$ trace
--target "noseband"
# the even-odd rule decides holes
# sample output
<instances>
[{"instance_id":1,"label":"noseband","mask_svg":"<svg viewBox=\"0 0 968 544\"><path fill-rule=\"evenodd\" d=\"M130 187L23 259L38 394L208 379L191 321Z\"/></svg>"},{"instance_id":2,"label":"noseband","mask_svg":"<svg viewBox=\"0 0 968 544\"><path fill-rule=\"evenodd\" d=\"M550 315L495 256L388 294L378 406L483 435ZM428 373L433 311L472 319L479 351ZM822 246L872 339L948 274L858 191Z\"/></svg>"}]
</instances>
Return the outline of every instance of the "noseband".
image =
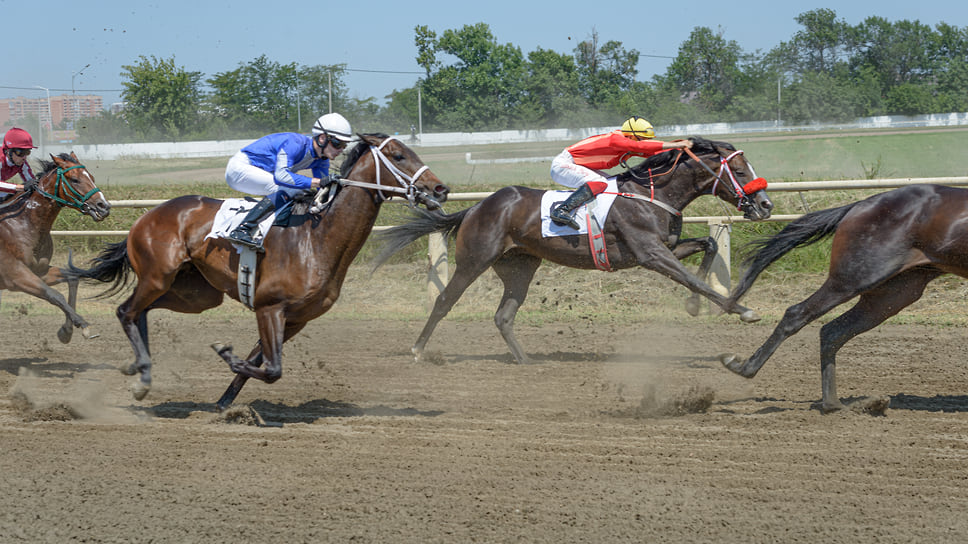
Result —
<instances>
[{"instance_id":1,"label":"noseband","mask_svg":"<svg viewBox=\"0 0 968 544\"><path fill-rule=\"evenodd\" d=\"M64 168L58 167L56 179L53 194L46 192L38 185L35 190L43 196L60 204L77 210L83 212L87 205L87 201L96 194L100 192L100 188L95 187L83 195L72 186L67 180L64 174L68 171L75 169L81 169L86 168L82 165L72 166L73 167ZM58 197L57 193L61 192L61 188L69 200Z\"/></svg>"}]
</instances>

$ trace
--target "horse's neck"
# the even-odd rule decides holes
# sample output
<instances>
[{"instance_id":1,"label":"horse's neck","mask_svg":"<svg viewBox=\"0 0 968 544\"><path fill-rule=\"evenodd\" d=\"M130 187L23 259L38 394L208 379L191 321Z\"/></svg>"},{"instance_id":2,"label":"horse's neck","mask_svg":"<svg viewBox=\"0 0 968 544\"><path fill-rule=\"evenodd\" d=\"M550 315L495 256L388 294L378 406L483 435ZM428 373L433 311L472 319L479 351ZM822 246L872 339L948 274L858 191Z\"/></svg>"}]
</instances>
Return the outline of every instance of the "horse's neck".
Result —
<instances>
[{"instance_id":1,"label":"horse's neck","mask_svg":"<svg viewBox=\"0 0 968 544\"><path fill-rule=\"evenodd\" d=\"M328 211L324 215L323 220L331 224L330 228L316 229L317 244L321 245L323 249L334 249L340 251L352 250L355 254L362 246L372 229L380 210L380 205L369 190L348 186L342 188L337 196L331 203Z\"/></svg>"},{"instance_id":2,"label":"horse's neck","mask_svg":"<svg viewBox=\"0 0 968 544\"><path fill-rule=\"evenodd\" d=\"M647 196L652 196L656 199L681 211L702 194L696 187L693 176L688 173L681 174L677 171L668 178L656 181L654 185L654 194L648 183L626 182L637 188L633 191Z\"/></svg>"},{"instance_id":3,"label":"horse's neck","mask_svg":"<svg viewBox=\"0 0 968 544\"><path fill-rule=\"evenodd\" d=\"M0 211L0 223L4 223L7 228L20 228L20 239L25 239L29 237L36 237L37 239L50 232L52 226L60 211L60 206L35 191L24 199L23 203L12 203Z\"/></svg>"}]
</instances>

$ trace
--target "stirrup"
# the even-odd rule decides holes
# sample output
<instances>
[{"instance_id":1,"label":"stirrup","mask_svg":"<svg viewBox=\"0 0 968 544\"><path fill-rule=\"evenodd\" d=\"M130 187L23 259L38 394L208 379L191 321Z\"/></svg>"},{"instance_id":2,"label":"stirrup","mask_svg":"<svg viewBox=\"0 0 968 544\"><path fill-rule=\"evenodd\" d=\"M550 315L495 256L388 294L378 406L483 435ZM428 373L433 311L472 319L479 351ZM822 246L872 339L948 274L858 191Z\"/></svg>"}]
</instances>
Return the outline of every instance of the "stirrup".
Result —
<instances>
[{"instance_id":1,"label":"stirrup","mask_svg":"<svg viewBox=\"0 0 968 544\"><path fill-rule=\"evenodd\" d=\"M556 215L558 209L552 211L550 215L551 220L556 224L563 226L568 226L576 230L576 231L580 230L580 227L576 220L569 214L565 213Z\"/></svg>"},{"instance_id":2,"label":"stirrup","mask_svg":"<svg viewBox=\"0 0 968 544\"><path fill-rule=\"evenodd\" d=\"M252 249L258 252L262 253L265 251L262 245L251 237L251 235L243 231L234 230L228 234L228 239L234 242Z\"/></svg>"}]
</instances>

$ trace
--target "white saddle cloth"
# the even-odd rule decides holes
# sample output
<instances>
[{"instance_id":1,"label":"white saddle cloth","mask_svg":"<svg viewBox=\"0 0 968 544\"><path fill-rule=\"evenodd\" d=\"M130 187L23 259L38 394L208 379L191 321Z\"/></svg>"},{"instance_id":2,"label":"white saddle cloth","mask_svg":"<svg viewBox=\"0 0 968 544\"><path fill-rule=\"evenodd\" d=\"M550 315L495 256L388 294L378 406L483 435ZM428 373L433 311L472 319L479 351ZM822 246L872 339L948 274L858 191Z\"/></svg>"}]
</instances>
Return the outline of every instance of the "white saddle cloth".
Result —
<instances>
[{"instance_id":1,"label":"white saddle cloth","mask_svg":"<svg viewBox=\"0 0 968 544\"><path fill-rule=\"evenodd\" d=\"M574 215L575 219L581 227L579 231L575 231L572 227L559 225L550 220L550 213L551 207L565 200L572 191L546 191L542 197L541 204L542 232L543 237L563 236L581 234L587 234L587 207L594 204L594 215L598 221L600 228L604 229L604 225L611 207L617 197L618 188L614 176L607 179L608 186L605 193L598 195L594 203L590 202L578 208Z\"/></svg>"},{"instance_id":2,"label":"white saddle cloth","mask_svg":"<svg viewBox=\"0 0 968 544\"><path fill-rule=\"evenodd\" d=\"M229 233L242 223L247 212L258 202L240 198L238 199L226 199L214 217L212 230L205 238L227 238ZM257 240L261 240L272 226L276 215L272 213L259 223L259 232L253 237ZM236 248L241 249L238 244L233 244Z\"/></svg>"}]
</instances>

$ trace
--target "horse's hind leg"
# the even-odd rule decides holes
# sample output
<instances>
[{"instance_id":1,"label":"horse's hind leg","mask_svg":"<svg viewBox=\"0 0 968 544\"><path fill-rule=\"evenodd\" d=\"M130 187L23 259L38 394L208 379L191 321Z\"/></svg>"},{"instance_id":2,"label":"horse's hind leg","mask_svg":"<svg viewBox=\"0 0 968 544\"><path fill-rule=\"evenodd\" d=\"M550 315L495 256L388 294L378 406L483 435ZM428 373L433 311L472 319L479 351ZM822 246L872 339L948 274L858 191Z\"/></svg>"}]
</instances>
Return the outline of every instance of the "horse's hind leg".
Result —
<instances>
[{"instance_id":1,"label":"horse's hind leg","mask_svg":"<svg viewBox=\"0 0 968 544\"><path fill-rule=\"evenodd\" d=\"M703 252L703 258L697 271L697 277L703 282L708 284L708 276L713 263L718 251L718 243L711 237L681 240L673 249L673 253L678 260L682 260L699 252ZM692 316L697 316L700 311L700 304L699 293L692 291L686 302L686 311Z\"/></svg>"},{"instance_id":2,"label":"horse's hind leg","mask_svg":"<svg viewBox=\"0 0 968 544\"><path fill-rule=\"evenodd\" d=\"M516 339L513 329L514 320L518 310L525 300L532 280L536 271L541 263L541 258L524 254L504 256L493 264L492 267L504 284L504 293L494 317L495 323L502 335L516 361L520 364L528 364L532 362Z\"/></svg>"},{"instance_id":3,"label":"horse's hind leg","mask_svg":"<svg viewBox=\"0 0 968 544\"><path fill-rule=\"evenodd\" d=\"M411 350L417 362L421 361L427 342L438 324L449 312L470 284L489 266L491 262L482 262L478 260L472 263L473 266L461 266L462 260L458 254L457 268L454 275L440 294L436 299L430 315L425 325Z\"/></svg>"},{"instance_id":4,"label":"horse's hind leg","mask_svg":"<svg viewBox=\"0 0 968 544\"><path fill-rule=\"evenodd\" d=\"M134 386L132 392L135 400L141 400L149 393L151 386L151 366L150 353L148 347L147 320L147 309L135 309L137 289L135 293L119 306L116 312L123 331L127 337L135 354L135 359L127 369L122 369L121 372L127 375L133 375L140 372L140 379Z\"/></svg>"},{"instance_id":5,"label":"horse's hind leg","mask_svg":"<svg viewBox=\"0 0 968 544\"><path fill-rule=\"evenodd\" d=\"M913 269L892 278L876 288L862 294L857 303L850 309L821 328L820 337L822 388L822 397L821 410L825 413L843 408L837 393L835 372L836 364L836 355L840 348L856 336L872 329L914 302L920 299L927 284L941 274L935 270Z\"/></svg>"},{"instance_id":6,"label":"horse's hind leg","mask_svg":"<svg viewBox=\"0 0 968 544\"><path fill-rule=\"evenodd\" d=\"M721 362L730 370L747 378L752 378L785 340L796 333L809 323L820 317L838 305L843 303L857 295L859 291L851 289L834 287L834 282L829 279L814 293L802 302L788 308L780 322L766 341L746 362L732 354L725 354L720 356Z\"/></svg>"}]
</instances>

